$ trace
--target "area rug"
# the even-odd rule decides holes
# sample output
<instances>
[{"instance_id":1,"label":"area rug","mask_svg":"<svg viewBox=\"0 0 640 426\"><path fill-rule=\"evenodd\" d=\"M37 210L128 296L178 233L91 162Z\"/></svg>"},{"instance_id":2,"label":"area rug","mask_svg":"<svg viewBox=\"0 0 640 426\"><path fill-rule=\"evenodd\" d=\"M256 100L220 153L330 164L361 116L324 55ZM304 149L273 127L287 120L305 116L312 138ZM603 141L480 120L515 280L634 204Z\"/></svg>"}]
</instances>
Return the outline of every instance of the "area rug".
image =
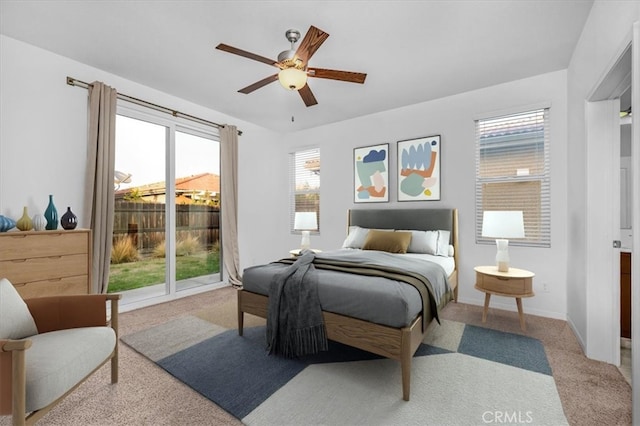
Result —
<instances>
[{"instance_id":1,"label":"area rug","mask_svg":"<svg viewBox=\"0 0 640 426\"><path fill-rule=\"evenodd\" d=\"M185 316L139 332L122 337L122 341L153 361L168 372L248 425L433 425L523 424L554 425L567 424L552 374L541 342L532 338L449 321L433 326L412 360L411 401L402 400L400 363L330 341L330 351L293 360L267 355L265 348L265 326L245 327L244 336L240 337L236 331L195 316Z\"/></svg>"}]
</instances>

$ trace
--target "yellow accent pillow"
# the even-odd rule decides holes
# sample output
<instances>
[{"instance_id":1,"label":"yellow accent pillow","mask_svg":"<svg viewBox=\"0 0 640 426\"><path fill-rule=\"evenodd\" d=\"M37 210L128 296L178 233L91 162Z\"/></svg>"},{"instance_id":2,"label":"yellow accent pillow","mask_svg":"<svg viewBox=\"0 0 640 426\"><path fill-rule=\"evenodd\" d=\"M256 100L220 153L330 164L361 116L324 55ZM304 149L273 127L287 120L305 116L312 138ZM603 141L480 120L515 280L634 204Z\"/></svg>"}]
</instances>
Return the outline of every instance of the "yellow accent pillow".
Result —
<instances>
[{"instance_id":1,"label":"yellow accent pillow","mask_svg":"<svg viewBox=\"0 0 640 426\"><path fill-rule=\"evenodd\" d=\"M411 241L412 233L410 232L403 232L397 231L393 232L373 230L372 228L368 233L362 248L364 250L373 250L384 251L392 253L406 253Z\"/></svg>"}]
</instances>

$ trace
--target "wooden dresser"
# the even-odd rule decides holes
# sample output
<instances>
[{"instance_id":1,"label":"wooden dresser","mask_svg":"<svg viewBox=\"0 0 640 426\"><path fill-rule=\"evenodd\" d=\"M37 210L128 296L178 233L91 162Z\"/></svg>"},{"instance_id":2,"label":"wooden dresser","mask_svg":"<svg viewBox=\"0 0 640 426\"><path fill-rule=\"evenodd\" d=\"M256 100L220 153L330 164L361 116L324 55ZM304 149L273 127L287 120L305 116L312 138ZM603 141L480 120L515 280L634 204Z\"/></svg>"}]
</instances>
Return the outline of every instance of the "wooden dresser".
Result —
<instances>
[{"instance_id":1,"label":"wooden dresser","mask_svg":"<svg viewBox=\"0 0 640 426\"><path fill-rule=\"evenodd\" d=\"M0 278L7 278L16 288L23 298L39 297L57 295L84 294L90 293L91 271L91 230L71 230L12 232L0 233Z\"/></svg>"}]
</instances>

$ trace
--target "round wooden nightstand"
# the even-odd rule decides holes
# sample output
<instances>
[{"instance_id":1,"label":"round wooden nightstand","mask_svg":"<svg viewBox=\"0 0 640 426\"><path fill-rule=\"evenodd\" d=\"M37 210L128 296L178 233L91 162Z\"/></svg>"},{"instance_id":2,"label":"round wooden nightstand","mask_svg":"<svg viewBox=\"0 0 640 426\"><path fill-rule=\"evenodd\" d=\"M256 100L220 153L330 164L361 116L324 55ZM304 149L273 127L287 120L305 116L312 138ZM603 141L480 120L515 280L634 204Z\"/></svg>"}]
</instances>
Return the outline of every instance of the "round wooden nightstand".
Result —
<instances>
[{"instance_id":1,"label":"round wooden nightstand","mask_svg":"<svg viewBox=\"0 0 640 426\"><path fill-rule=\"evenodd\" d=\"M521 329L526 331L521 299L525 297L533 297L535 294L532 288L532 281L535 274L526 270L514 268L509 268L509 272L500 272L496 266L478 266L474 268L476 275L476 281L475 288L480 291L485 292L485 299L482 322L486 322L487 315L490 299L492 294L506 297L515 297L517 305Z\"/></svg>"}]
</instances>

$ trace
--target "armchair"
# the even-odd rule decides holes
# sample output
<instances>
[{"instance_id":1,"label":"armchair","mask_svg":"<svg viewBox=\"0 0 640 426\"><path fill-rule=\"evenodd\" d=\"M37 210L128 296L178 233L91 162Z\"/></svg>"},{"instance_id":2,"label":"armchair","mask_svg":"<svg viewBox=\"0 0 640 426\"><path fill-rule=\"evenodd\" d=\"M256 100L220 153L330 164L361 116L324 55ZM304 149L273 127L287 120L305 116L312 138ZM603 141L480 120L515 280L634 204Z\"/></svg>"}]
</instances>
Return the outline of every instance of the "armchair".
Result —
<instances>
[{"instance_id":1,"label":"armchair","mask_svg":"<svg viewBox=\"0 0 640 426\"><path fill-rule=\"evenodd\" d=\"M121 296L114 294L42 297L23 300L8 279L0 279L0 415L12 414L13 425L30 425L36 422L87 378L111 359L111 383L118 383L118 301ZM107 320L106 301L111 302L111 321Z\"/></svg>"}]
</instances>

